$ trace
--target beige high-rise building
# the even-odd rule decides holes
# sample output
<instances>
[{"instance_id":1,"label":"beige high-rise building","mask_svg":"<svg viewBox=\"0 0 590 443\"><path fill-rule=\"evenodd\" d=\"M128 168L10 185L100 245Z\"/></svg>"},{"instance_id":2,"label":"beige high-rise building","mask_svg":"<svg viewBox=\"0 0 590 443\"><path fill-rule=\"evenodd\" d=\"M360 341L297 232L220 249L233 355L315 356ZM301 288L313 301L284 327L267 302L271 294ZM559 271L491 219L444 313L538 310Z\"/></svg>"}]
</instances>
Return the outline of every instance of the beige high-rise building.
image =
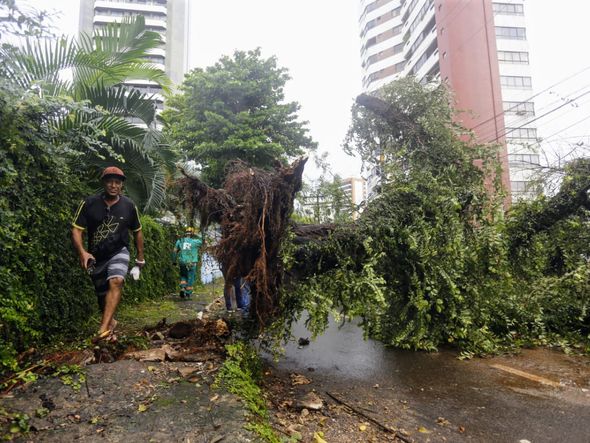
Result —
<instances>
[{"instance_id":1,"label":"beige high-rise building","mask_svg":"<svg viewBox=\"0 0 590 443\"><path fill-rule=\"evenodd\" d=\"M357 219L361 211L360 207L365 201L366 203L367 195L366 183L365 179L358 177L350 177L342 180L342 184L340 188L353 205L352 216L353 219Z\"/></svg>"}]
</instances>

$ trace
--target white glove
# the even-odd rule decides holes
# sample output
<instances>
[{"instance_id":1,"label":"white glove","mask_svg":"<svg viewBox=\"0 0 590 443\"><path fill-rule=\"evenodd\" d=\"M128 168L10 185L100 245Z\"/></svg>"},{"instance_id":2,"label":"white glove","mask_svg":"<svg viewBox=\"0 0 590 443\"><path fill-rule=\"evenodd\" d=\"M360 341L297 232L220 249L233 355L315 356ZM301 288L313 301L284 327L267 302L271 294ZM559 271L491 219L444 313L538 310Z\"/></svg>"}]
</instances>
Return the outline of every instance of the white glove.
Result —
<instances>
[{"instance_id":1,"label":"white glove","mask_svg":"<svg viewBox=\"0 0 590 443\"><path fill-rule=\"evenodd\" d=\"M140 274L141 271L139 266L136 265L131 269L129 273L133 279L134 280L136 281L139 280Z\"/></svg>"}]
</instances>

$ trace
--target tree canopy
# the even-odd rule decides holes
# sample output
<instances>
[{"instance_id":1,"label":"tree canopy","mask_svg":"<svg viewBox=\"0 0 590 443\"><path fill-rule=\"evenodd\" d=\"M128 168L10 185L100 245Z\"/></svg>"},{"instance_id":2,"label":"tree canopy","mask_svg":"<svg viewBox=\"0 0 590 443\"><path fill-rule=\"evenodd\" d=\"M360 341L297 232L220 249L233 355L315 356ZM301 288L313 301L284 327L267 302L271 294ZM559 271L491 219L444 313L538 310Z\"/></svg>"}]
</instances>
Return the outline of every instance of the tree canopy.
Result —
<instances>
[{"instance_id":1,"label":"tree canopy","mask_svg":"<svg viewBox=\"0 0 590 443\"><path fill-rule=\"evenodd\" d=\"M260 49L246 52L237 50L231 57L225 55L216 64L205 69L197 68L187 74L180 93L170 98L167 103L169 107L162 115L165 125L164 131L176 147L189 159L194 160L202 166L204 181L216 187L220 186L223 180L227 163L237 158L255 167L267 168L274 165L276 161L284 162L302 154L307 150L314 149L316 145L307 133L306 122L298 121L299 104L295 102L284 102L284 86L290 78L286 69L278 66L276 57L263 58Z\"/></svg>"}]
</instances>

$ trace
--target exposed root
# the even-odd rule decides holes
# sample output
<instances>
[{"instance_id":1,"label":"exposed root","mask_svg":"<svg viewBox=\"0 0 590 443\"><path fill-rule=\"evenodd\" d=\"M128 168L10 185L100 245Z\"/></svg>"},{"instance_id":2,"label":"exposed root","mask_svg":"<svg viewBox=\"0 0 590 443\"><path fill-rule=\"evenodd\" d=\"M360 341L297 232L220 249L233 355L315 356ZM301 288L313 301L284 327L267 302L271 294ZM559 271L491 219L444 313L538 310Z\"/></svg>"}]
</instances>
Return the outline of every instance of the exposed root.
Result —
<instances>
[{"instance_id":1,"label":"exposed root","mask_svg":"<svg viewBox=\"0 0 590 443\"><path fill-rule=\"evenodd\" d=\"M278 313L279 305L278 293L284 276L279 256L280 247L289 226L295 194L301 189L303 171L307 158L301 158L288 167L278 166L273 172L249 167L244 162L235 162L231 167L223 188L218 190L210 188L198 179L186 177L179 182L181 198L192 214L199 213L202 229L216 222L221 228L221 240L209 250L220 263L226 282L231 282L243 276L250 284L252 296L252 309L261 328L268 324Z\"/></svg>"}]
</instances>

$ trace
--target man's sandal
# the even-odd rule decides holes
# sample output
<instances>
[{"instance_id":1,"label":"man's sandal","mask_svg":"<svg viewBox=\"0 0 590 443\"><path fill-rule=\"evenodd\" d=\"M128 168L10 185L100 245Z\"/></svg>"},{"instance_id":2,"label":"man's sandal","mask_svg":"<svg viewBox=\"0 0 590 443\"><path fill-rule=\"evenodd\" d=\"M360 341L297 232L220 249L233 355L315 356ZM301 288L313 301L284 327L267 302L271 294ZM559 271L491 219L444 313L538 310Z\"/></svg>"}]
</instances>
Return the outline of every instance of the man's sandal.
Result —
<instances>
[{"instance_id":1,"label":"man's sandal","mask_svg":"<svg viewBox=\"0 0 590 443\"><path fill-rule=\"evenodd\" d=\"M107 330L101 333L100 333L91 339L92 344L97 344L101 342L116 342L118 338L114 335L113 330Z\"/></svg>"}]
</instances>

